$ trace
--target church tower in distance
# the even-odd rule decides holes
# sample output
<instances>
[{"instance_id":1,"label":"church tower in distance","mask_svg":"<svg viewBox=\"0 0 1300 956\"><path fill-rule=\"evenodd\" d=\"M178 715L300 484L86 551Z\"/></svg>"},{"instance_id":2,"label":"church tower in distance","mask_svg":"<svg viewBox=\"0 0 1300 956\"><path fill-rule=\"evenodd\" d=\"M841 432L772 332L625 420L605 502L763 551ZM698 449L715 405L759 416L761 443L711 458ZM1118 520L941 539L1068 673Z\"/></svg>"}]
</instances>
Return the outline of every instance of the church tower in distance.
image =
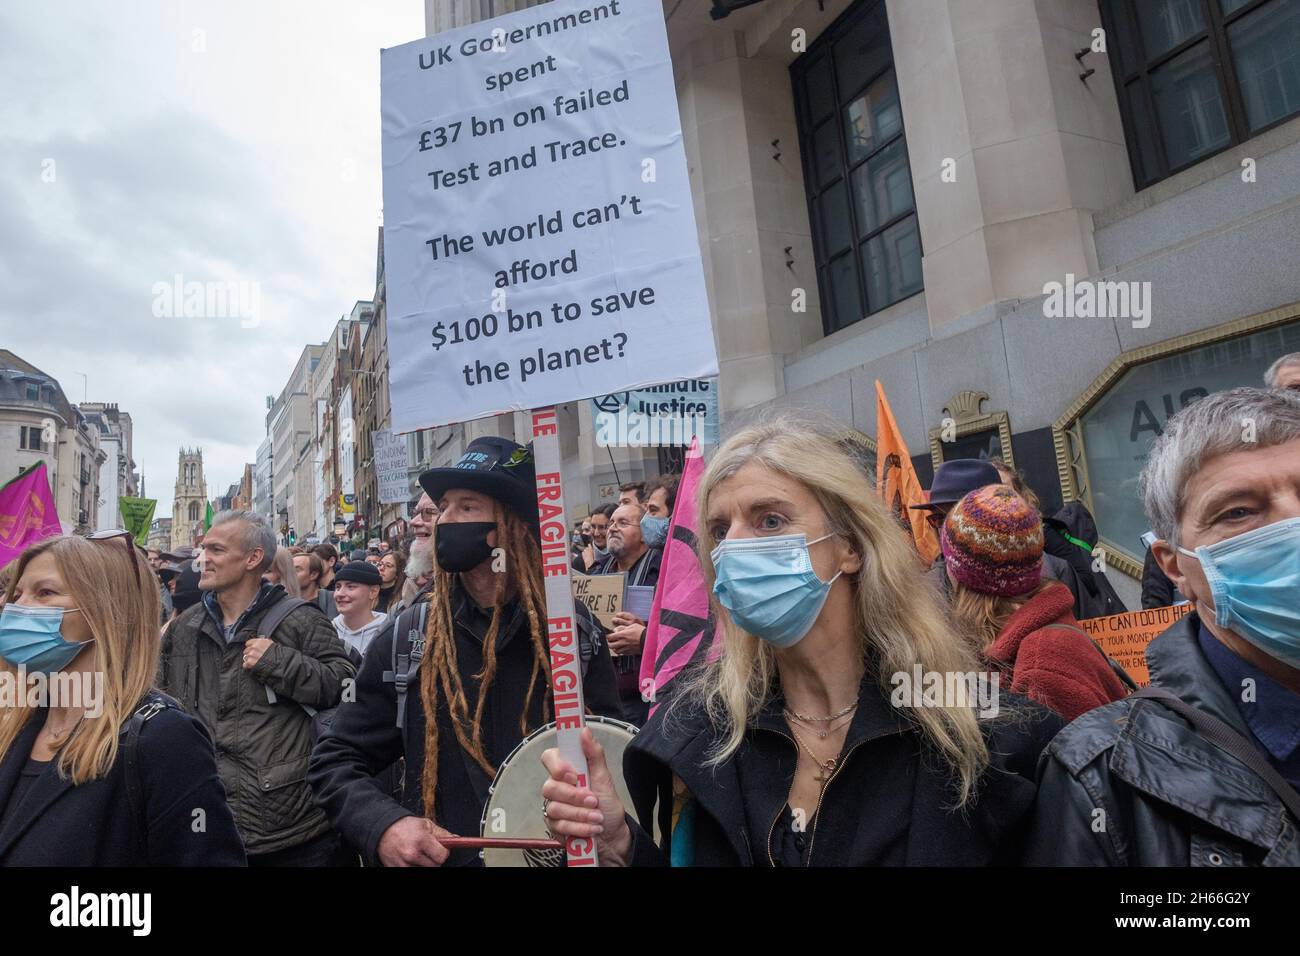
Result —
<instances>
[{"instance_id":1,"label":"church tower in distance","mask_svg":"<svg viewBox=\"0 0 1300 956\"><path fill-rule=\"evenodd\" d=\"M189 449L181 448L178 457L178 473L175 485L172 527L171 550L194 545L196 537L202 533L207 501L206 483L203 472L203 462L201 449Z\"/></svg>"}]
</instances>

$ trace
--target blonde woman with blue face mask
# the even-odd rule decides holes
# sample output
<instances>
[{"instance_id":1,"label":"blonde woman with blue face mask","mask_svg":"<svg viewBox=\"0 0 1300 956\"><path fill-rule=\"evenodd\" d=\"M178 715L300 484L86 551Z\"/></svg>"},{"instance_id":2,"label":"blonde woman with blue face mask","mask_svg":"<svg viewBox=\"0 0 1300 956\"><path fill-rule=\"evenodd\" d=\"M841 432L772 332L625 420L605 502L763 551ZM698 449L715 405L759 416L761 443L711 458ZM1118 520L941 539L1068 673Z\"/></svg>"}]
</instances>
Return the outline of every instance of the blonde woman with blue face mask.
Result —
<instances>
[{"instance_id":1,"label":"blonde woman with blue face mask","mask_svg":"<svg viewBox=\"0 0 1300 956\"><path fill-rule=\"evenodd\" d=\"M159 600L153 572L124 530L85 538L61 537L30 547L18 560L0 612L0 681L22 692L24 706L0 706L0 866L245 865L245 853L217 773L212 743L201 725L152 688L159 657Z\"/></svg>"},{"instance_id":2,"label":"blonde woman with blue face mask","mask_svg":"<svg viewBox=\"0 0 1300 956\"><path fill-rule=\"evenodd\" d=\"M830 434L805 423L784 420L743 430L718 450L698 489L700 556L725 644L720 659L686 673L627 749L622 770L634 807L621 805L600 746L584 731L590 786L584 787L556 749L542 756L550 777L542 787L547 819L556 836L594 838L602 865L979 865L1007 860L1034 795L1033 771L1038 753L1060 725L1059 718L1006 694L926 695L909 687L929 674L975 677L980 668L963 638L953 632L901 527L879 502L871 483Z\"/></svg>"}]
</instances>

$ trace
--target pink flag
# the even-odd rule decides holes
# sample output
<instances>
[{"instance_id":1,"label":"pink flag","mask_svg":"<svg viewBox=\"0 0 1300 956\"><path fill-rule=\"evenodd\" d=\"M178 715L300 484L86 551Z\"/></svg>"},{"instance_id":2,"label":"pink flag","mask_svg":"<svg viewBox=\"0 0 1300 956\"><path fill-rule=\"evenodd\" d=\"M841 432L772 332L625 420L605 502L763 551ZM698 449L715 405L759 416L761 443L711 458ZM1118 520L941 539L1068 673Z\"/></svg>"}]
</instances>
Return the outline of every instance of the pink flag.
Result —
<instances>
[{"instance_id":1,"label":"pink flag","mask_svg":"<svg viewBox=\"0 0 1300 956\"><path fill-rule=\"evenodd\" d=\"M643 650L639 680L643 695L651 698L651 714L665 697L664 690L685 666L705 659L714 660L721 652L717 624L710 613L709 597L696 549L697 488L704 469L699 440L696 436L692 441L679 484Z\"/></svg>"},{"instance_id":2,"label":"pink flag","mask_svg":"<svg viewBox=\"0 0 1300 956\"><path fill-rule=\"evenodd\" d=\"M45 465L43 461L23 472L0 489L0 567L6 565L30 545L63 533L47 477Z\"/></svg>"}]
</instances>

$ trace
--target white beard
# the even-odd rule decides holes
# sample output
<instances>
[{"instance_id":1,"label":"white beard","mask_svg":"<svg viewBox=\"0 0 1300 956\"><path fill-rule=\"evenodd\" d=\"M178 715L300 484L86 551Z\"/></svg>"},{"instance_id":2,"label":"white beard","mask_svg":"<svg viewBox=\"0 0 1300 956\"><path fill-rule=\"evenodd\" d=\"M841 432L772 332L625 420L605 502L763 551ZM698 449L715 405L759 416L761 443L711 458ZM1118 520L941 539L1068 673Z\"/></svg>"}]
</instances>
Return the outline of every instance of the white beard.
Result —
<instances>
[{"instance_id":1,"label":"white beard","mask_svg":"<svg viewBox=\"0 0 1300 956\"><path fill-rule=\"evenodd\" d=\"M432 545L432 537L423 540L429 543L420 548L418 539L412 545L405 571L407 577L413 579L427 576L432 573L434 560Z\"/></svg>"}]
</instances>

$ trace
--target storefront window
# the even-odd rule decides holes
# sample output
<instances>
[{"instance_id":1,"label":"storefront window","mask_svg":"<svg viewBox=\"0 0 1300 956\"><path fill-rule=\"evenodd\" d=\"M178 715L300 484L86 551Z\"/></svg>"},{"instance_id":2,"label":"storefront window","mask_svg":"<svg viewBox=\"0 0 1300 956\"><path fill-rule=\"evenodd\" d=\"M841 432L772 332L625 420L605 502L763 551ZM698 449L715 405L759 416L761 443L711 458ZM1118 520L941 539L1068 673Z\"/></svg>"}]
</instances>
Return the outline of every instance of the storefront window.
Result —
<instances>
[{"instance_id":1,"label":"storefront window","mask_svg":"<svg viewBox=\"0 0 1300 956\"><path fill-rule=\"evenodd\" d=\"M1150 448L1174 412L1208 394L1237 386L1263 387L1263 373L1279 356L1300 350L1300 320L1178 351L1136 363L1118 375L1072 423L1068 423L1057 439L1076 442L1082 447L1074 450L1076 495L1083 498L1094 514L1101 537L1108 547L1140 564L1143 553L1140 537L1147 529L1137 480Z\"/></svg>"}]
</instances>

